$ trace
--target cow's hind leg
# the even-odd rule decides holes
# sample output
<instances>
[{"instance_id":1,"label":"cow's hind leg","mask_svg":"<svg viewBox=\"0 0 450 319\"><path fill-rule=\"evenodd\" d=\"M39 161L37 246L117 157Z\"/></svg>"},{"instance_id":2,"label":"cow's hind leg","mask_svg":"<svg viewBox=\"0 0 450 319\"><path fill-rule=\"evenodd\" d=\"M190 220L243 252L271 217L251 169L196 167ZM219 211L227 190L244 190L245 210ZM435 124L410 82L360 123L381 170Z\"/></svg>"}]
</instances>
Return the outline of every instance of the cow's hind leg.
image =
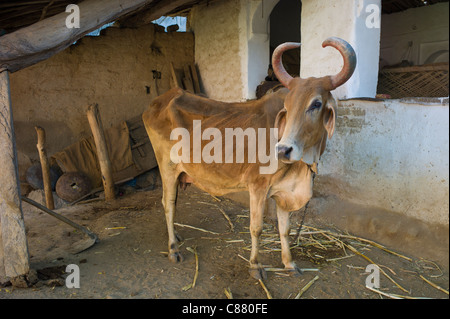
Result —
<instances>
[{"instance_id":1,"label":"cow's hind leg","mask_svg":"<svg viewBox=\"0 0 450 319\"><path fill-rule=\"evenodd\" d=\"M178 179L173 176L169 176L174 178L166 178L163 182L163 194L162 203L164 207L167 226L168 232L168 242L169 252L168 257L170 261L175 263L182 262L184 259L179 250L178 243L178 237L175 231L174 226L174 218L176 206L177 193L178 183Z\"/></svg>"},{"instance_id":2,"label":"cow's hind leg","mask_svg":"<svg viewBox=\"0 0 450 319\"><path fill-rule=\"evenodd\" d=\"M290 224L289 217L289 212L283 210L279 207L277 207L277 211L278 225L280 237L282 254L282 261L286 269L293 271L297 275L302 274L302 270L293 262L292 257L290 250L289 239Z\"/></svg>"}]
</instances>

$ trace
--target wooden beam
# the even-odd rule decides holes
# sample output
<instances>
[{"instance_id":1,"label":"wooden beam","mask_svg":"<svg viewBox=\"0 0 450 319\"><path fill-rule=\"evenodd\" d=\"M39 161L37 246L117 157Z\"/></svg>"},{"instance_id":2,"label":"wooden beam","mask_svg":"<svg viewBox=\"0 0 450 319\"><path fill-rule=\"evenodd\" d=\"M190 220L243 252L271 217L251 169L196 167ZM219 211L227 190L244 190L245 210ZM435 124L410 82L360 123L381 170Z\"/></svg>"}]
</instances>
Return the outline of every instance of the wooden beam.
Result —
<instances>
[{"instance_id":1,"label":"wooden beam","mask_svg":"<svg viewBox=\"0 0 450 319\"><path fill-rule=\"evenodd\" d=\"M51 0L43 9L39 20L40 21L44 19L50 6L52 6L54 4L55 0Z\"/></svg>"},{"instance_id":2,"label":"wooden beam","mask_svg":"<svg viewBox=\"0 0 450 319\"><path fill-rule=\"evenodd\" d=\"M61 51L71 45L86 34L100 27L105 24L116 20L120 17L140 9L145 5L150 3L154 0L86 0L79 3L80 19L80 28L67 28L66 23L66 19L70 13L64 12L48 18L26 27L0 37L0 70L5 69L14 72L48 58Z\"/></svg>"},{"instance_id":3,"label":"wooden beam","mask_svg":"<svg viewBox=\"0 0 450 319\"><path fill-rule=\"evenodd\" d=\"M115 198L114 183L112 171L112 167L108 151L104 132L97 104L93 104L88 107L87 115L91 129L93 134L94 140L96 147L97 155L100 167L105 194L105 200L111 200Z\"/></svg>"},{"instance_id":4,"label":"wooden beam","mask_svg":"<svg viewBox=\"0 0 450 319\"><path fill-rule=\"evenodd\" d=\"M45 197L46 203L46 207L51 210L55 209L54 208L54 202L51 183L50 170L50 166L48 160L47 153L45 147L46 138L45 131L42 127L36 126L35 125L35 129L37 133L37 143L36 147L37 147L40 159L44 190Z\"/></svg>"},{"instance_id":5,"label":"wooden beam","mask_svg":"<svg viewBox=\"0 0 450 319\"><path fill-rule=\"evenodd\" d=\"M10 95L9 82L9 75L7 71L0 72L0 165L1 169L0 180L0 231L2 247L0 247L0 274L9 278L15 278L29 274L29 255L24 222L21 203L18 168L17 156Z\"/></svg>"}]
</instances>

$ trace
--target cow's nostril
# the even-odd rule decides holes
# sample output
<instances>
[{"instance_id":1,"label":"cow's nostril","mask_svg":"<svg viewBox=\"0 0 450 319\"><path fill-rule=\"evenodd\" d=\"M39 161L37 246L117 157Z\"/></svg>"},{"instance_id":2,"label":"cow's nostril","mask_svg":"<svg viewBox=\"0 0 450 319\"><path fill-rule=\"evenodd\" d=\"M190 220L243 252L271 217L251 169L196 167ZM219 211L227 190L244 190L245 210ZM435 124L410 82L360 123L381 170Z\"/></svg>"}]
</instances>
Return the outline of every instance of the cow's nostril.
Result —
<instances>
[{"instance_id":1,"label":"cow's nostril","mask_svg":"<svg viewBox=\"0 0 450 319\"><path fill-rule=\"evenodd\" d=\"M292 147L289 147L281 145L281 146L276 147L278 148L278 158L281 159L285 159L289 160L290 159L290 155L293 149Z\"/></svg>"},{"instance_id":2,"label":"cow's nostril","mask_svg":"<svg viewBox=\"0 0 450 319\"><path fill-rule=\"evenodd\" d=\"M285 156L289 159L290 157L290 155L293 149L292 147L288 147L285 152Z\"/></svg>"}]
</instances>

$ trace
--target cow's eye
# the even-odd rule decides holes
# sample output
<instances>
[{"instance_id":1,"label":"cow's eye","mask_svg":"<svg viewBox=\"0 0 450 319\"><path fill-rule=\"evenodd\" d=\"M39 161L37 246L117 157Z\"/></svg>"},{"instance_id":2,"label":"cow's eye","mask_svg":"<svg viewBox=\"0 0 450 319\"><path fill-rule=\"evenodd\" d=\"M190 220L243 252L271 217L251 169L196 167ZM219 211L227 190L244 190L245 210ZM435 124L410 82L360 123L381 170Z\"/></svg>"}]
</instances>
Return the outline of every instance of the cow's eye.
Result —
<instances>
[{"instance_id":1,"label":"cow's eye","mask_svg":"<svg viewBox=\"0 0 450 319\"><path fill-rule=\"evenodd\" d=\"M318 100L314 100L310 106L309 109L311 111L318 109L322 106L322 102Z\"/></svg>"}]
</instances>

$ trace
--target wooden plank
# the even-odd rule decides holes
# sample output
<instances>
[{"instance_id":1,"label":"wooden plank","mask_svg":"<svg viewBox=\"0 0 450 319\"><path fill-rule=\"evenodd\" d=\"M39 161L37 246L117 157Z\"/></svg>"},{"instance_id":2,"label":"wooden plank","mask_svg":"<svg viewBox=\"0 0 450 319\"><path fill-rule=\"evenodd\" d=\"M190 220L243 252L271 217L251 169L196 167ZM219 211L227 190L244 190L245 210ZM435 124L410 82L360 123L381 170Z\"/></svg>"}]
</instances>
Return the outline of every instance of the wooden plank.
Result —
<instances>
[{"instance_id":1,"label":"wooden plank","mask_svg":"<svg viewBox=\"0 0 450 319\"><path fill-rule=\"evenodd\" d=\"M189 65L184 65L184 74L183 83L186 90L192 93L195 93L194 86L192 82L192 79L190 71Z\"/></svg>"},{"instance_id":2,"label":"wooden plank","mask_svg":"<svg viewBox=\"0 0 450 319\"><path fill-rule=\"evenodd\" d=\"M107 147L105 136L97 104L93 104L88 107L87 115L89 122L93 135L96 147L97 155L99 163L102 176L102 180L105 193L105 200L111 200L115 198L114 183L112 171L112 167L108 152Z\"/></svg>"},{"instance_id":3,"label":"wooden plank","mask_svg":"<svg viewBox=\"0 0 450 319\"><path fill-rule=\"evenodd\" d=\"M182 88L182 86L181 82L176 73L175 70L174 66L172 62L170 62L170 70L172 78L172 85L173 87Z\"/></svg>"},{"instance_id":4,"label":"wooden plank","mask_svg":"<svg viewBox=\"0 0 450 319\"><path fill-rule=\"evenodd\" d=\"M79 3L80 21L82 21L79 28L67 28L66 24L66 20L68 13L64 12L45 19L26 27L0 37L0 70L5 69L14 72L48 58L68 47L86 34L97 29L103 25L142 8L144 6L154 1L152 0L86 0Z\"/></svg>"},{"instance_id":5,"label":"wooden plank","mask_svg":"<svg viewBox=\"0 0 450 319\"><path fill-rule=\"evenodd\" d=\"M29 260L29 255L24 222L21 203L17 157L15 142L9 84L9 75L7 71L0 72L0 165L1 169L0 180L0 222L2 241L2 247L0 253L0 270L0 275L12 278L17 278L26 275L30 271Z\"/></svg>"},{"instance_id":6,"label":"wooden plank","mask_svg":"<svg viewBox=\"0 0 450 319\"><path fill-rule=\"evenodd\" d=\"M197 70L195 63L191 63L190 66L191 71L192 75L193 85L194 83L194 89L196 94L201 93L199 78Z\"/></svg>"}]
</instances>

